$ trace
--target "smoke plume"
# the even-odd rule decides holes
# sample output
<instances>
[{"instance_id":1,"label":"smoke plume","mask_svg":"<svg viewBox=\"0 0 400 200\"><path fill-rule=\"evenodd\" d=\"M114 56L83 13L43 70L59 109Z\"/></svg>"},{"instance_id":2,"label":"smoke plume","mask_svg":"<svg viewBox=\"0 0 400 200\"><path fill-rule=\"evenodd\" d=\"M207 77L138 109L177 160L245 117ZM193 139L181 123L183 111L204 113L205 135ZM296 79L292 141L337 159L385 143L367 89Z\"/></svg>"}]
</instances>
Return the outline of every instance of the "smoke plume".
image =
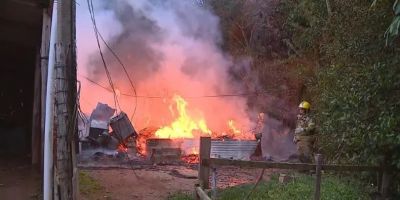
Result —
<instances>
[{"instance_id":1,"label":"smoke plume","mask_svg":"<svg viewBox=\"0 0 400 200\"><path fill-rule=\"evenodd\" d=\"M140 0L130 1L126 0L112 1L101 0L93 2L98 28L110 46L126 66L130 77L133 79L138 94L136 111L133 120L136 127L143 128L149 126L161 126L169 124L174 117L171 113L170 105L173 105L172 98L175 94L183 96L188 103L188 109L191 115L197 118L204 118L212 131L226 131L227 120L235 120L241 130L250 129L252 125L249 119L246 98L242 96L228 97L209 97L224 94L238 94L245 93L241 84L233 79L230 73L234 65L230 57L221 51L220 46L222 40L219 25L219 19L209 10L193 1L171 0ZM79 46L96 46L92 26L85 1L81 1L78 10L78 24L84 27L78 37L79 58L78 63L81 77L87 77L96 82L109 87L97 49L93 48L81 49ZM121 109L128 113L133 115L136 99L123 94L129 94L133 95L133 91L121 67L108 49L102 44L104 56L118 94ZM107 103L114 106L112 93L88 81L82 81L81 105L88 113L100 101Z\"/></svg>"}]
</instances>

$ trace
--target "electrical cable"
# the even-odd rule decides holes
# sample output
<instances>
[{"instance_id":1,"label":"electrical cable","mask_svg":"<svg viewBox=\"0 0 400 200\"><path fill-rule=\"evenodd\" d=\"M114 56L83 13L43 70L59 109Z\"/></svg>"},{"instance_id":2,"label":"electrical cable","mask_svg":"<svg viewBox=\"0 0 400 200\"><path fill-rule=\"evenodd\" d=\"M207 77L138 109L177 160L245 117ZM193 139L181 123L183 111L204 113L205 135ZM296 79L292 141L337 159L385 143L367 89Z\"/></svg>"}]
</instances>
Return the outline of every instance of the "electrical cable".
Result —
<instances>
[{"instance_id":1,"label":"electrical cable","mask_svg":"<svg viewBox=\"0 0 400 200\"><path fill-rule=\"evenodd\" d=\"M95 34L96 38L97 44L104 68L110 85L114 96L114 102L116 109L118 104L119 109L121 110L118 100L115 90L113 82L111 78L111 75L108 69L102 52L101 47L99 40L99 31L98 31L95 19L95 15L93 7L93 3L92 0L87 0L87 2L92 21ZM118 137L120 142L119 143L126 146L122 138L119 134L116 133ZM130 165L132 170L137 178L139 178L139 177L134 170L134 169L131 162L129 163ZM127 75L134 89L135 94L136 93L136 89L134 87L132 81L128 75L127 73ZM118 61L122 63L119 59L117 56ZM104 39L101 37L104 43L105 43ZM124 70L126 73L126 70L124 66ZM135 109L136 111L136 107L135 105ZM128 153L126 152L125 152L126 154Z\"/></svg>"},{"instance_id":2,"label":"electrical cable","mask_svg":"<svg viewBox=\"0 0 400 200\"><path fill-rule=\"evenodd\" d=\"M265 170L265 168L263 168L257 180L257 181L254 186L246 196L244 199L244 200L248 200L253 192L254 192L257 187L261 181L263 176L264 176Z\"/></svg>"},{"instance_id":3,"label":"electrical cable","mask_svg":"<svg viewBox=\"0 0 400 200\"><path fill-rule=\"evenodd\" d=\"M78 88L77 89L77 98L76 105L77 103L78 112L79 116L84 124L85 126L87 121L88 120L81 108L80 105L80 98L81 86L81 82L79 81L77 81Z\"/></svg>"},{"instance_id":4,"label":"electrical cable","mask_svg":"<svg viewBox=\"0 0 400 200\"><path fill-rule=\"evenodd\" d=\"M130 76L125 66L119 57L115 52L108 44L103 37L99 31L96 24L94 10L93 6L93 2L92 0L86 0L88 1L89 11L91 15L92 21L94 25L95 29L96 39L98 43L99 43L98 38L99 36L101 40L102 40L104 44L122 67L124 72L126 75L132 88L135 95L136 97L136 89L134 85L133 81ZM136 112L137 106L137 100L135 97L135 104L133 112L131 118L132 121ZM101 50L100 50L103 62L105 64L103 56ZM114 93L116 93L115 92L114 88L112 88ZM111 79L111 76L109 76L109 79ZM105 72L108 73L109 75L109 72ZM108 71L108 70L109 69L105 70ZM100 46L99 44L97 45Z\"/></svg>"},{"instance_id":5,"label":"electrical cable","mask_svg":"<svg viewBox=\"0 0 400 200\"><path fill-rule=\"evenodd\" d=\"M122 67L126 75L133 90L135 96L137 96L137 91L134 85L133 81L128 73L126 68L122 61L121 60L118 56L108 44L104 39L99 31L98 33L101 39L105 45L109 50L112 54L117 60ZM137 106L137 98L135 98L135 103L134 110L131 117L131 122L136 112Z\"/></svg>"},{"instance_id":6,"label":"electrical cable","mask_svg":"<svg viewBox=\"0 0 400 200\"><path fill-rule=\"evenodd\" d=\"M108 81L112 90L114 98L114 104L116 109L120 108L119 109L121 110L118 100L118 98L116 94L115 89L113 82L111 78L111 75L108 68L104 58L103 52L102 52L100 43L99 39L98 30L95 18L95 12L94 14L93 4L92 0L87 0L88 7L92 22L97 44L102 62L104 68L107 76ZM118 108L117 106L118 104Z\"/></svg>"},{"instance_id":7,"label":"electrical cable","mask_svg":"<svg viewBox=\"0 0 400 200\"><path fill-rule=\"evenodd\" d=\"M211 95L193 96L182 96L185 98L208 98L227 97L234 97L253 96L257 96L261 94L268 93L266 92L255 92L251 93L247 93L229 94L219 94ZM162 99L166 97L164 96L152 96L140 95L136 95L124 93L119 93L123 96L138 98L148 98L152 99L157 98ZM110 89L95 81L83 75L80 74L78 75L84 78L93 84L98 86L109 92L113 92Z\"/></svg>"}]
</instances>

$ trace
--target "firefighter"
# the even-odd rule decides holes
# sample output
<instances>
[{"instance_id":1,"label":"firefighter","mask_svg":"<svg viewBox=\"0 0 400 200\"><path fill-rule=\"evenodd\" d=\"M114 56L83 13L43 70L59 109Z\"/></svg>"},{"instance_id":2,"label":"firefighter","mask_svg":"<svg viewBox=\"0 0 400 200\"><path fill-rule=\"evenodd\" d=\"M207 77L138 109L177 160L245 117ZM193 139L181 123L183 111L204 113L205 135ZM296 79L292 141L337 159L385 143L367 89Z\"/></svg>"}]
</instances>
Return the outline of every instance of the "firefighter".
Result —
<instances>
[{"instance_id":1,"label":"firefighter","mask_svg":"<svg viewBox=\"0 0 400 200\"><path fill-rule=\"evenodd\" d=\"M264 126L265 119L265 115L262 111L260 114L259 112L257 124L255 130L254 128L255 134L255 138L257 141L257 146L254 152L251 156L252 161L253 160L257 160L261 159L262 155L261 142L262 134Z\"/></svg>"},{"instance_id":2,"label":"firefighter","mask_svg":"<svg viewBox=\"0 0 400 200\"><path fill-rule=\"evenodd\" d=\"M304 163L311 163L312 161L314 151L315 135L316 131L315 130L315 124L310 114L310 110L311 106L309 102L305 101L304 101L300 103L299 108L299 113L297 116L297 120L295 132L293 142L297 145L297 149L299 157L299 160Z\"/></svg>"},{"instance_id":3,"label":"firefighter","mask_svg":"<svg viewBox=\"0 0 400 200\"><path fill-rule=\"evenodd\" d=\"M264 128L265 119L265 115L262 111L260 114L259 112L257 123L255 130L255 137L257 141L261 141L262 133L262 132Z\"/></svg>"}]
</instances>

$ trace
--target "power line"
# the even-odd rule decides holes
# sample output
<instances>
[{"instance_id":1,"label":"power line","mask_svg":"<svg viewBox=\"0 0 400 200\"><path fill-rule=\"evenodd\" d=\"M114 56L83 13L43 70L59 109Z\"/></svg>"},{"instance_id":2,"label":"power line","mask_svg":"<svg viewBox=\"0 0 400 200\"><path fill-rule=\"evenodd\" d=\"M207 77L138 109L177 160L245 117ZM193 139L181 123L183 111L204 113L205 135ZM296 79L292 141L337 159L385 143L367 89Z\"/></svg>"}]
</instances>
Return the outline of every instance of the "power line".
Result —
<instances>
[{"instance_id":1,"label":"power line","mask_svg":"<svg viewBox=\"0 0 400 200\"><path fill-rule=\"evenodd\" d=\"M211 95L191 96L183 96L183 98L213 98L232 97L236 97L253 96L257 96L262 94L266 94L268 92L255 92L251 93L247 93L229 94L219 94ZM139 95L123 93L119 93L123 96L135 98L140 98L159 99L163 99L166 97L164 96L159 96ZM79 75L87 80L91 83L109 92L113 92L110 89L91 79L83 75L79 74Z\"/></svg>"},{"instance_id":2,"label":"power line","mask_svg":"<svg viewBox=\"0 0 400 200\"><path fill-rule=\"evenodd\" d=\"M114 100L115 108L117 108L119 107L120 108L118 100L113 83L112 78L111 80L111 75L109 71L102 52L101 47L99 40L99 34L95 18L95 12L94 14L93 4L92 0L87 0L88 7L91 18L92 23L95 34L97 44L102 62L104 68L107 76L108 81L110 85L114 96ZM118 107L116 106L118 105Z\"/></svg>"},{"instance_id":3,"label":"power line","mask_svg":"<svg viewBox=\"0 0 400 200\"><path fill-rule=\"evenodd\" d=\"M117 60L122 67L126 75L133 90L135 96L137 96L137 92L132 79L131 78L125 66L118 56L113 50L107 43L99 32L99 35L102 40L103 41L105 45L109 50L112 54ZM135 115L137 107L137 98L135 98L135 104L133 114L132 113L131 120L132 120L134 115Z\"/></svg>"},{"instance_id":4,"label":"power line","mask_svg":"<svg viewBox=\"0 0 400 200\"><path fill-rule=\"evenodd\" d=\"M134 95L136 96L136 89L134 85L133 81L130 76L125 66L119 57L114 51L108 44L103 37L99 31L97 27L97 25L95 21L95 16L93 6L93 2L92 0L88 0L87 0L89 8L89 11L91 15L94 26L96 37L103 63L106 69L106 72L109 79L109 81L111 84L114 95L115 97L115 90L113 84L112 85L111 74L110 76L104 60L100 47L98 37L100 37L100 38L104 44L122 67L124 72L126 75L133 90ZM137 106L137 99L135 99L135 103L134 110L132 114L131 119L132 120L136 112ZM115 98L117 102L119 101L117 100L119 99ZM89 2L89 1L90 1L90 5Z\"/></svg>"}]
</instances>

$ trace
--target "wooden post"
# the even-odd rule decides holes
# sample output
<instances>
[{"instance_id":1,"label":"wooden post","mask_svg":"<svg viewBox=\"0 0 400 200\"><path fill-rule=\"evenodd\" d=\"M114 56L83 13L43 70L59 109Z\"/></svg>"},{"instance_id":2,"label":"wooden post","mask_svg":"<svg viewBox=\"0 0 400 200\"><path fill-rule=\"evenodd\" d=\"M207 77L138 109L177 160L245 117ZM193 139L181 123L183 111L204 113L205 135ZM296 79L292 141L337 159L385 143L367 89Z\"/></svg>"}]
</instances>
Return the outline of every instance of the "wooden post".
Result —
<instances>
[{"instance_id":1,"label":"wooden post","mask_svg":"<svg viewBox=\"0 0 400 200\"><path fill-rule=\"evenodd\" d=\"M200 188L202 187L196 187L196 194L200 200L211 200L211 198L207 196L207 193L202 189Z\"/></svg>"},{"instance_id":2,"label":"wooden post","mask_svg":"<svg viewBox=\"0 0 400 200\"><path fill-rule=\"evenodd\" d=\"M31 162L34 166L35 165L39 164L42 159L41 158L41 143L42 139L41 130L41 79L40 60L40 56L39 51L37 55L37 60L35 68L34 83L34 93L33 108L32 123L31 144L31 153L32 157ZM38 171L41 171L41 166L39 166Z\"/></svg>"},{"instance_id":3,"label":"wooden post","mask_svg":"<svg viewBox=\"0 0 400 200\"><path fill-rule=\"evenodd\" d=\"M199 167L199 171L198 178L203 189L209 189L209 176L210 170L209 166L206 166L203 161L204 159L208 159L210 158L211 148L211 137L201 137L200 140L200 153L199 157L200 157Z\"/></svg>"},{"instance_id":4,"label":"wooden post","mask_svg":"<svg viewBox=\"0 0 400 200\"><path fill-rule=\"evenodd\" d=\"M195 198L196 200L200 200L200 197L197 191L197 188L201 186L200 185L199 183L196 183L195 186L194 190L195 188Z\"/></svg>"},{"instance_id":5,"label":"wooden post","mask_svg":"<svg viewBox=\"0 0 400 200\"><path fill-rule=\"evenodd\" d=\"M42 137L40 160L41 166L42 172L43 170L43 165L44 145L44 134L45 130L46 104L46 97L47 77L47 73L49 57L49 50L50 34L51 18L48 9L44 8L42 18L43 16L42 27L42 39L40 52L41 66L41 100L41 106L40 104L41 110L41 139Z\"/></svg>"},{"instance_id":6,"label":"wooden post","mask_svg":"<svg viewBox=\"0 0 400 200\"><path fill-rule=\"evenodd\" d=\"M381 194L383 199L384 199L388 198L389 194L389 190L391 181L391 176L388 170L386 169L385 169L382 174L381 182L380 191Z\"/></svg>"},{"instance_id":7,"label":"wooden post","mask_svg":"<svg viewBox=\"0 0 400 200\"><path fill-rule=\"evenodd\" d=\"M383 171L381 170L377 172L377 181L378 191L381 191L382 183Z\"/></svg>"},{"instance_id":8,"label":"wooden post","mask_svg":"<svg viewBox=\"0 0 400 200\"><path fill-rule=\"evenodd\" d=\"M386 199L389 198L390 194L390 188L392 180L392 173L390 167L390 159L388 159L392 156L389 154L385 154L383 162L381 164L381 171L382 175L381 177L380 192L382 199Z\"/></svg>"},{"instance_id":9,"label":"wooden post","mask_svg":"<svg viewBox=\"0 0 400 200\"><path fill-rule=\"evenodd\" d=\"M316 171L316 176L315 187L315 191L314 200L320 200L320 195L321 177L321 173L322 163L323 159L321 154L317 154L315 155Z\"/></svg>"},{"instance_id":10,"label":"wooden post","mask_svg":"<svg viewBox=\"0 0 400 200\"><path fill-rule=\"evenodd\" d=\"M75 28L74 17L75 13L74 6L75 2L71 0L58 0L58 15L56 52L55 73L55 104L57 129L56 132L57 135L56 140L56 163L57 167L56 174L56 179L58 183L54 185L54 190L59 194L53 199L66 200L72 200L76 199L76 186L77 176L73 174L77 172L74 169L75 165L73 153L74 135L76 132L76 76L75 48L74 42L75 42L74 34Z\"/></svg>"},{"instance_id":11,"label":"wooden post","mask_svg":"<svg viewBox=\"0 0 400 200\"><path fill-rule=\"evenodd\" d=\"M215 167L213 167L212 170L211 187L212 191L211 198L213 199L217 199L217 172Z\"/></svg>"}]
</instances>

